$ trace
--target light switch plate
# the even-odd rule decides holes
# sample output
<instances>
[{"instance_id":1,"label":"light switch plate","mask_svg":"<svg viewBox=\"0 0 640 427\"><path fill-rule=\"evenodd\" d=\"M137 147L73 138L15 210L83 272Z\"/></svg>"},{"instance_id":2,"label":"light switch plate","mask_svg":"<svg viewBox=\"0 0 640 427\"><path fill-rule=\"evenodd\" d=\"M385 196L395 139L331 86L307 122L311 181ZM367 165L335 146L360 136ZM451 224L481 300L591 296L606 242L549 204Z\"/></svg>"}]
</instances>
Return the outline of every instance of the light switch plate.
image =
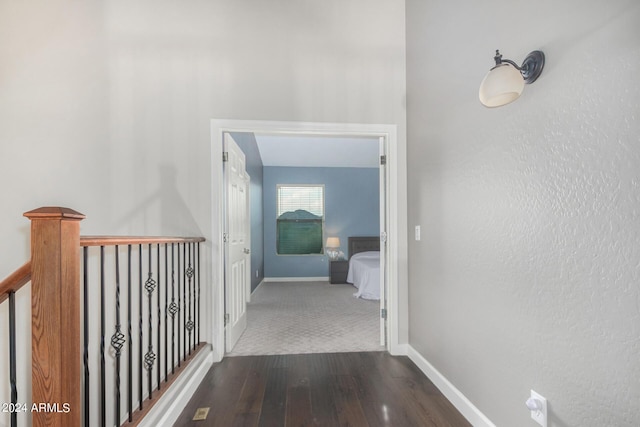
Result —
<instances>
[{"instance_id":1,"label":"light switch plate","mask_svg":"<svg viewBox=\"0 0 640 427\"><path fill-rule=\"evenodd\" d=\"M421 239L421 229L420 225L416 225L415 228L415 239L416 241L420 241Z\"/></svg>"}]
</instances>

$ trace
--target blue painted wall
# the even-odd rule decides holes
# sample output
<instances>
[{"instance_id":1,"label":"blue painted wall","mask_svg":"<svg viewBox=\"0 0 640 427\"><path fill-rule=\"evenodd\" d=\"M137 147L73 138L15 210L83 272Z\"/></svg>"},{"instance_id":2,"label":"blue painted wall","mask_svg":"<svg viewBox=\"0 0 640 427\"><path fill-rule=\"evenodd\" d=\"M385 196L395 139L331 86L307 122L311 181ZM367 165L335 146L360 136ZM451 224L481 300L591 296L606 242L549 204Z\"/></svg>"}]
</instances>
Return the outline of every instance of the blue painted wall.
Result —
<instances>
[{"instance_id":1,"label":"blue painted wall","mask_svg":"<svg viewBox=\"0 0 640 427\"><path fill-rule=\"evenodd\" d=\"M251 286L252 292L264 278L264 256L263 252L264 244L263 240L264 236L263 221L263 165L259 150L253 133L243 133L233 132L231 135L245 155L247 172L250 176L251 233ZM258 273L256 277L256 270Z\"/></svg>"},{"instance_id":2,"label":"blue painted wall","mask_svg":"<svg viewBox=\"0 0 640 427\"><path fill-rule=\"evenodd\" d=\"M328 258L324 255L277 255L276 248L276 188L278 184L325 184L325 219L324 242L328 236L338 236L341 241L341 248L347 256L347 240L349 236L375 236L379 234L379 172L377 168L321 168L267 167L263 168L264 248L265 277L328 277Z\"/></svg>"}]
</instances>

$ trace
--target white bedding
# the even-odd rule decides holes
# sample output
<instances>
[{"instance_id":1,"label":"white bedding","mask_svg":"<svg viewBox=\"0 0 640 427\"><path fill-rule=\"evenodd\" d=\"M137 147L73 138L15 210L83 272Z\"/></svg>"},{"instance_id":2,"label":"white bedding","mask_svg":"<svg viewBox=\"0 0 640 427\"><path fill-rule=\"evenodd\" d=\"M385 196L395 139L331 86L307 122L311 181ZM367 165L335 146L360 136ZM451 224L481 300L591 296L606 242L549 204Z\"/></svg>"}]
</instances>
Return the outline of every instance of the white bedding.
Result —
<instances>
[{"instance_id":1,"label":"white bedding","mask_svg":"<svg viewBox=\"0 0 640 427\"><path fill-rule=\"evenodd\" d=\"M365 299L380 300L380 251L372 251L370 252L361 252L353 255L350 260L347 278L347 282L352 284L359 290L353 295Z\"/></svg>"}]
</instances>

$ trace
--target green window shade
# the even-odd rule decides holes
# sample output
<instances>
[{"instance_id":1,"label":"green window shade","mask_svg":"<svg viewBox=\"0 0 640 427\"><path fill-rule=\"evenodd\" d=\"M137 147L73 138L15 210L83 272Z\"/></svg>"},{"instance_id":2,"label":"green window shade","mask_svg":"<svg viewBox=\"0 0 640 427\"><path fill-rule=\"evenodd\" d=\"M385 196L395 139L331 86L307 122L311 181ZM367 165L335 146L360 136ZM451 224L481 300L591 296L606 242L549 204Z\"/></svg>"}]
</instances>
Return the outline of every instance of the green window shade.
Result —
<instances>
[{"instance_id":1,"label":"green window shade","mask_svg":"<svg viewBox=\"0 0 640 427\"><path fill-rule=\"evenodd\" d=\"M278 254L322 254L322 220L302 220L296 221L282 220L278 220Z\"/></svg>"},{"instance_id":2,"label":"green window shade","mask_svg":"<svg viewBox=\"0 0 640 427\"><path fill-rule=\"evenodd\" d=\"M323 254L323 224L324 202L324 186L291 186L279 185L277 193L278 200L277 207L278 211L277 226L277 253L283 255Z\"/></svg>"}]
</instances>

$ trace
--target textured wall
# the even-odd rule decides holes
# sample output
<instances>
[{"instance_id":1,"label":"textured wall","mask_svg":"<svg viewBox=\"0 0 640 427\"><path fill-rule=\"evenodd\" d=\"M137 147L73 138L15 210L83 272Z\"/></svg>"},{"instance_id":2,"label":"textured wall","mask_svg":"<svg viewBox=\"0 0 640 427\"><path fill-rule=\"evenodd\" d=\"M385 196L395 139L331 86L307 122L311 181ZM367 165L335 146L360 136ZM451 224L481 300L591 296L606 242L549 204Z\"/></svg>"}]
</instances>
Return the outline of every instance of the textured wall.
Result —
<instances>
[{"instance_id":1,"label":"textured wall","mask_svg":"<svg viewBox=\"0 0 640 427\"><path fill-rule=\"evenodd\" d=\"M325 237L336 236L340 238L342 252L348 253L348 236L375 236L379 234L380 226L379 205L380 201L379 182L379 170L375 168L334 168L314 167L310 168L288 167L264 167L264 235L265 277L327 277L329 273L328 259L326 255L282 256L276 254L276 188L278 184L325 184L325 216L324 233Z\"/></svg>"},{"instance_id":2,"label":"textured wall","mask_svg":"<svg viewBox=\"0 0 640 427\"><path fill-rule=\"evenodd\" d=\"M637 1L535 2L493 1L478 8L474 2L407 1L407 47L409 226L422 224L422 241L409 243L410 343L498 426L535 426L524 404L531 387L547 398L550 406L550 426L640 426L640 188L640 25L640 6ZM548 61L542 76L514 103L498 109L485 109L477 99L478 86L491 65L495 48L518 63L533 49L543 49Z\"/></svg>"}]
</instances>

